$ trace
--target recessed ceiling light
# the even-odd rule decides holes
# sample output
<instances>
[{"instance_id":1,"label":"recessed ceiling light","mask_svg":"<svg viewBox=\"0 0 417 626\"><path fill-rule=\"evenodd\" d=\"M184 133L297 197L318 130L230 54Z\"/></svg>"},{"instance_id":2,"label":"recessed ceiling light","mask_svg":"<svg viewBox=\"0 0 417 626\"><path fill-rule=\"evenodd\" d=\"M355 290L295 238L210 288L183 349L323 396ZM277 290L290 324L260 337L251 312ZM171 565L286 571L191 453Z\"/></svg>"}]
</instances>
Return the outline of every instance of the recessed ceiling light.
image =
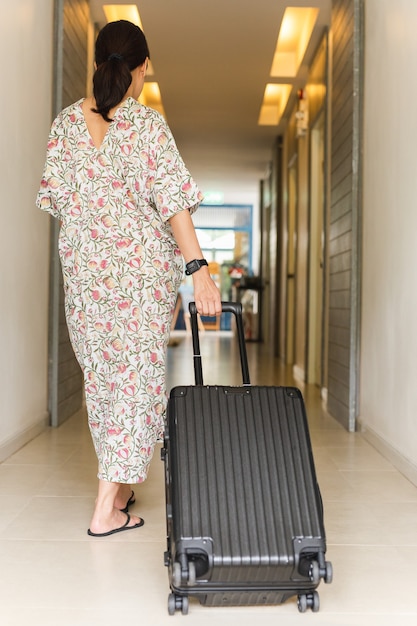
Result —
<instances>
[{"instance_id":1,"label":"recessed ceiling light","mask_svg":"<svg viewBox=\"0 0 417 626\"><path fill-rule=\"evenodd\" d=\"M271 77L296 77L301 65L315 25L319 11L319 8L309 7L287 7L285 11L278 37L277 44L271 69Z\"/></svg>"},{"instance_id":2,"label":"recessed ceiling light","mask_svg":"<svg viewBox=\"0 0 417 626\"><path fill-rule=\"evenodd\" d=\"M104 4L103 7L107 22L111 22L121 20L126 20L131 22L139 26L143 30L142 24L137 5L133 4Z\"/></svg>"},{"instance_id":3,"label":"recessed ceiling light","mask_svg":"<svg viewBox=\"0 0 417 626\"><path fill-rule=\"evenodd\" d=\"M292 85L288 84L275 84L269 83L266 86L262 105L258 121L258 125L268 126L274 126L278 124L286 107L292 89Z\"/></svg>"}]
</instances>

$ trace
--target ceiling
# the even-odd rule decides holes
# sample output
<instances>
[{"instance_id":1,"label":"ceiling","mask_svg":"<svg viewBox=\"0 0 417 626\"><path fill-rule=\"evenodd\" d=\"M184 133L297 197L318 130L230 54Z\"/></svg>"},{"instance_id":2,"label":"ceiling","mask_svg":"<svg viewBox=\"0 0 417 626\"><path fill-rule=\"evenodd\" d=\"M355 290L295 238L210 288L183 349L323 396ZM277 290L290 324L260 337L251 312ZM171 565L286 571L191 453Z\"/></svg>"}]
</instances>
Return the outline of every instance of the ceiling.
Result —
<instances>
[{"instance_id":1,"label":"ceiling","mask_svg":"<svg viewBox=\"0 0 417 626\"><path fill-rule=\"evenodd\" d=\"M314 6L320 9L316 25L301 68L295 80L281 79L295 85L286 112L291 108L298 88L305 86L308 67L326 26L330 23L331 0L209 0L138 0L137 3L149 46L154 73L152 79L159 83L166 117L185 162L203 191L223 194L226 202L231 202L235 198L257 193L259 182L267 174L275 138L281 133L286 115L278 126L257 126L258 118L266 83L271 81L269 75L279 30L284 11L287 6ZM129 0L90 0L92 18L100 27L106 24L102 5L108 3L127 4ZM271 82L280 82L279 77Z\"/></svg>"}]
</instances>

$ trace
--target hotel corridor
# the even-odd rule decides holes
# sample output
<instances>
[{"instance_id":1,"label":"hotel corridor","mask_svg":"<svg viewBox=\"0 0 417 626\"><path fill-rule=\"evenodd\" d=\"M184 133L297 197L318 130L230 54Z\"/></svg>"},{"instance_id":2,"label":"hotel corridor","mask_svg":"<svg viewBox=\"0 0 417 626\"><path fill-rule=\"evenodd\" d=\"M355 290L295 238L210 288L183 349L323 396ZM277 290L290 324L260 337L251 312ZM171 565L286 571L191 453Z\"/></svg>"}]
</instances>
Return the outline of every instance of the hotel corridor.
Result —
<instances>
[{"instance_id":1,"label":"hotel corridor","mask_svg":"<svg viewBox=\"0 0 417 626\"><path fill-rule=\"evenodd\" d=\"M321 612L299 614L295 599L279 606L232 608L209 608L191 599L189 615L169 617L167 609L168 579L162 556L166 547L163 470L158 448L155 454L149 478L144 484L135 487L136 503L131 510L146 520L144 528L101 539L90 538L86 533L96 491L96 462L84 411L79 412L58 429L49 429L0 465L0 625L5 626L109 626L115 624L158 626L182 623L186 626L232 625L285 626L316 624L322 626L414 626L417 622L416 582L417 540L417 489L357 433L349 434L324 410L316 388L302 386L291 378L291 371L266 355L262 345L251 343L247 345L252 384L294 384L302 388L306 402L318 478L323 498L327 539L327 559L333 562L334 578L332 585L319 584ZM201 338L205 383L240 384L240 367L234 339L226 334L208 332ZM176 345L168 349L168 386L193 383L191 337L179 333Z\"/></svg>"}]
</instances>

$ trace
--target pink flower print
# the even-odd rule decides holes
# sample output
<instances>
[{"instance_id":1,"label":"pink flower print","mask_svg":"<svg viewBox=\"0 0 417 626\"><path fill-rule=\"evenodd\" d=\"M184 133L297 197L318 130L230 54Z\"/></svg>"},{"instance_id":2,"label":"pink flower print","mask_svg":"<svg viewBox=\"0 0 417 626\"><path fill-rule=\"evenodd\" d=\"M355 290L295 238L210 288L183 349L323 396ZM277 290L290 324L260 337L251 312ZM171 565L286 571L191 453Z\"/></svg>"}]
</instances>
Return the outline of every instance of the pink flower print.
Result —
<instances>
[{"instance_id":1,"label":"pink flower print","mask_svg":"<svg viewBox=\"0 0 417 626\"><path fill-rule=\"evenodd\" d=\"M106 260L102 260L100 263L100 268L102 269L106 269L108 266L108 261Z\"/></svg>"},{"instance_id":2,"label":"pink flower print","mask_svg":"<svg viewBox=\"0 0 417 626\"><path fill-rule=\"evenodd\" d=\"M109 436L116 436L121 434L122 430L120 427L114 426L109 428L108 428L107 432Z\"/></svg>"},{"instance_id":3,"label":"pink flower print","mask_svg":"<svg viewBox=\"0 0 417 626\"><path fill-rule=\"evenodd\" d=\"M47 145L48 150L52 150L54 148L58 145L58 139L55 138L55 139L50 140Z\"/></svg>"},{"instance_id":4,"label":"pink flower print","mask_svg":"<svg viewBox=\"0 0 417 626\"><path fill-rule=\"evenodd\" d=\"M120 339L116 338L111 343L112 346L115 351L119 352L123 350L123 345Z\"/></svg>"},{"instance_id":5,"label":"pink flower print","mask_svg":"<svg viewBox=\"0 0 417 626\"><path fill-rule=\"evenodd\" d=\"M99 231L96 229L92 229L90 232L92 240L93 239L97 239L99 235Z\"/></svg>"},{"instance_id":6,"label":"pink flower print","mask_svg":"<svg viewBox=\"0 0 417 626\"><path fill-rule=\"evenodd\" d=\"M139 326L137 322L138 321L132 320L128 322L128 330L131 332L135 333L138 331L139 327Z\"/></svg>"},{"instance_id":7,"label":"pink flower print","mask_svg":"<svg viewBox=\"0 0 417 626\"><path fill-rule=\"evenodd\" d=\"M164 146L168 143L168 139L166 133L161 133L158 138L158 141L159 145Z\"/></svg>"},{"instance_id":8,"label":"pink flower print","mask_svg":"<svg viewBox=\"0 0 417 626\"><path fill-rule=\"evenodd\" d=\"M131 259L130 258L129 263L130 267L135 268L133 269L138 269L141 267L142 263L140 258L136 257L135 257Z\"/></svg>"},{"instance_id":9,"label":"pink flower print","mask_svg":"<svg viewBox=\"0 0 417 626\"><path fill-rule=\"evenodd\" d=\"M51 177L49 180L49 185L52 189L57 189L60 187L60 183L58 178L54 177ZM48 182L45 181L45 187L47 187L48 186Z\"/></svg>"},{"instance_id":10,"label":"pink flower print","mask_svg":"<svg viewBox=\"0 0 417 626\"><path fill-rule=\"evenodd\" d=\"M124 276L121 280L121 285L124 290L126 290L130 289L133 285L131 278L128 276Z\"/></svg>"},{"instance_id":11,"label":"pink flower print","mask_svg":"<svg viewBox=\"0 0 417 626\"><path fill-rule=\"evenodd\" d=\"M128 367L124 364L120 364L118 367L118 371L119 373L123 373L126 372L127 368Z\"/></svg>"},{"instance_id":12,"label":"pink flower print","mask_svg":"<svg viewBox=\"0 0 417 626\"><path fill-rule=\"evenodd\" d=\"M162 298L162 292L158 289L157 288L154 292L154 296L157 301L160 301Z\"/></svg>"},{"instance_id":13,"label":"pink flower print","mask_svg":"<svg viewBox=\"0 0 417 626\"><path fill-rule=\"evenodd\" d=\"M129 308L130 304L131 303L127 300L123 300L119 302L118 305L119 310L125 310Z\"/></svg>"},{"instance_id":14,"label":"pink flower print","mask_svg":"<svg viewBox=\"0 0 417 626\"><path fill-rule=\"evenodd\" d=\"M166 260L163 265L164 271L167 272L169 271L170 267L169 263Z\"/></svg>"},{"instance_id":15,"label":"pink flower print","mask_svg":"<svg viewBox=\"0 0 417 626\"><path fill-rule=\"evenodd\" d=\"M192 188L192 186L190 182L187 182L182 185L182 191L187 192Z\"/></svg>"},{"instance_id":16,"label":"pink flower print","mask_svg":"<svg viewBox=\"0 0 417 626\"><path fill-rule=\"evenodd\" d=\"M132 371L129 375L129 380L132 382L136 382L138 375L136 371Z\"/></svg>"},{"instance_id":17,"label":"pink flower print","mask_svg":"<svg viewBox=\"0 0 417 626\"><path fill-rule=\"evenodd\" d=\"M125 144L121 146L121 150L122 152L125 156L129 156L131 154L132 150L132 146L129 144Z\"/></svg>"},{"instance_id":18,"label":"pink flower print","mask_svg":"<svg viewBox=\"0 0 417 626\"><path fill-rule=\"evenodd\" d=\"M111 359L110 353L107 351L103 351L102 356L103 354L103 359L106 361L110 361Z\"/></svg>"},{"instance_id":19,"label":"pink flower print","mask_svg":"<svg viewBox=\"0 0 417 626\"><path fill-rule=\"evenodd\" d=\"M157 354L155 352L151 352L150 356L150 360L152 364L153 364L157 363L158 357L157 359Z\"/></svg>"},{"instance_id":20,"label":"pink flower print","mask_svg":"<svg viewBox=\"0 0 417 626\"><path fill-rule=\"evenodd\" d=\"M95 260L91 260L87 262L88 269L89 269L93 271L97 269L97 262Z\"/></svg>"},{"instance_id":21,"label":"pink flower print","mask_svg":"<svg viewBox=\"0 0 417 626\"><path fill-rule=\"evenodd\" d=\"M87 168L86 171L87 176L90 180L94 178L94 175L95 173L93 168Z\"/></svg>"},{"instance_id":22,"label":"pink flower print","mask_svg":"<svg viewBox=\"0 0 417 626\"><path fill-rule=\"evenodd\" d=\"M70 215L73 217L78 217L81 215L82 211L80 206L78 205L72 205L70 209Z\"/></svg>"},{"instance_id":23,"label":"pink flower print","mask_svg":"<svg viewBox=\"0 0 417 626\"><path fill-rule=\"evenodd\" d=\"M92 299L97 302L98 301L100 300L101 296L100 291L96 289L92 291Z\"/></svg>"},{"instance_id":24,"label":"pink flower print","mask_svg":"<svg viewBox=\"0 0 417 626\"><path fill-rule=\"evenodd\" d=\"M118 451L117 454L119 457L119 458L127 460L129 458L130 454L128 449L127 448L123 448Z\"/></svg>"},{"instance_id":25,"label":"pink flower print","mask_svg":"<svg viewBox=\"0 0 417 626\"><path fill-rule=\"evenodd\" d=\"M112 181L112 185L113 189L119 189L123 186L122 185L121 181L115 179L115 180Z\"/></svg>"},{"instance_id":26,"label":"pink flower print","mask_svg":"<svg viewBox=\"0 0 417 626\"><path fill-rule=\"evenodd\" d=\"M139 138L139 133L136 131L134 131L130 133L129 139L133 146L137 142Z\"/></svg>"},{"instance_id":27,"label":"pink flower print","mask_svg":"<svg viewBox=\"0 0 417 626\"><path fill-rule=\"evenodd\" d=\"M113 327L111 323L112 322L106 322L105 327L107 332L111 332Z\"/></svg>"},{"instance_id":28,"label":"pink flower print","mask_svg":"<svg viewBox=\"0 0 417 626\"><path fill-rule=\"evenodd\" d=\"M102 332L104 329L104 327L102 323L100 322L95 322L94 327L98 332Z\"/></svg>"},{"instance_id":29,"label":"pink flower print","mask_svg":"<svg viewBox=\"0 0 417 626\"><path fill-rule=\"evenodd\" d=\"M159 326L158 322L154 321L151 321L150 324L150 328L152 332L157 333L159 330Z\"/></svg>"},{"instance_id":30,"label":"pink flower print","mask_svg":"<svg viewBox=\"0 0 417 626\"><path fill-rule=\"evenodd\" d=\"M120 130L127 130L131 127L131 123L127 120L122 120L117 123L117 129Z\"/></svg>"},{"instance_id":31,"label":"pink flower print","mask_svg":"<svg viewBox=\"0 0 417 626\"><path fill-rule=\"evenodd\" d=\"M133 397L135 394L135 386L133 385L128 385L122 389L126 396L127 395Z\"/></svg>"},{"instance_id":32,"label":"pink flower print","mask_svg":"<svg viewBox=\"0 0 417 626\"><path fill-rule=\"evenodd\" d=\"M112 217L107 215L103 217L101 221L106 228L110 228L115 225L115 223Z\"/></svg>"},{"instance_id":33,"label":"pink flower print","mask_svg":"<svg viewBox=\"0 0 417 626\"><path fill-rule=\"evenodd\" d=\"M124 237L125 238L121 238L116 241L116 246L119 250L120 249L126 248L130 246L132 242L130 238Z\"/></svg>"},{"instance_id":34,"label":"pink flower print","mask_svg":"<svg viewBox=\"0 0 417 626\"><path fill-rule=\"evenodd\" d=\"M116 281L110 276L106 276L103 281L107 289L111 290L115 288L116 284Z\"/></svg>"}]
</instances>

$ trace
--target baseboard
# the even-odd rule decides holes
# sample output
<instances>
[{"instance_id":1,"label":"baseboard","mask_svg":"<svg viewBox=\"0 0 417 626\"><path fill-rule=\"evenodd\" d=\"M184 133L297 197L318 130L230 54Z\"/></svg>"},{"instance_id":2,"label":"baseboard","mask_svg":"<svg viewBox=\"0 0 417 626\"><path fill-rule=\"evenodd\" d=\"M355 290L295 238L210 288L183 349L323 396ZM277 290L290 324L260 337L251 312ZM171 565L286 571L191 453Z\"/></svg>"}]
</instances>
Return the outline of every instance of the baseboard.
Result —
<instances>
[{"instance_id":1,"label":"baseboard","mask_svg":"<svg viewBox=\"0 0 417 626\"><path fill-rule=\"evenodd\" d=\"M45 412L44 416L35 424L27 428L23 431L5 441L0 444L0 463L4 461L37 436L43 432L49 425L49 414Z\"/></svg>"},{"instance_id":2,"label":"baseboard","mask_svg":"<svg viewBox=\"0 0 417 626\"><path fill-rule=\"evenodd\" d=\"M368 427L364 428L360 428L361 435L388 460L411 482L417 487L417 466L410 461L388 443L379 435L374 431Z\"/></svg>"}]
</instances>

